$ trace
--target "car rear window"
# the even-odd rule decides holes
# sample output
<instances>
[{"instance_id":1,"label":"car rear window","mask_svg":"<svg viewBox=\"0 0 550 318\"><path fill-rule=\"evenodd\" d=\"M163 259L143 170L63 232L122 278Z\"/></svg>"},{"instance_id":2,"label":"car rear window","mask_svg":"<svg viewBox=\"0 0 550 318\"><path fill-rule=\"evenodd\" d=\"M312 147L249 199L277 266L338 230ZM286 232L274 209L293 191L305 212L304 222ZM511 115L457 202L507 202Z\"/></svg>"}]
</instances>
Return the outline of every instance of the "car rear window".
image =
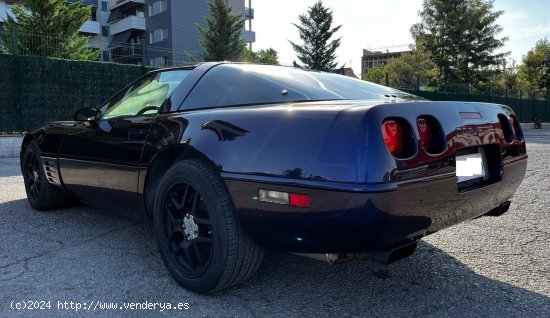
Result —
<instances>
[{"instance_id":1,"label":"car rear window","mask_svg":"<svg viewBox=\"0 0 550 318\"><path fill-rule=\"evenodd\" d=\"M392 95L402 98L410 98L412 95L379 85L337 74L302 70L297 68L265 65L228 64L221 64L214 67L206 73L191 92L180 109L191 109L215 107L275 103L330 100L374 100L383 99Z\"/></svg>"}]
</instances>

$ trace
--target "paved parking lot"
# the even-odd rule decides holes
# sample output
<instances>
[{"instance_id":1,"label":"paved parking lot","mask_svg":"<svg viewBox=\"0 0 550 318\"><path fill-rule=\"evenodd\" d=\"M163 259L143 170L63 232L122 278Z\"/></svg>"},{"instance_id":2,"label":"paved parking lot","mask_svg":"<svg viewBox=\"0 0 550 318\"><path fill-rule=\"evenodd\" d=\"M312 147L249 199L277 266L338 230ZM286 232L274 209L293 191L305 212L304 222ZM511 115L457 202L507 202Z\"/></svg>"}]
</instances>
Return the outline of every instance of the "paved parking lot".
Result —
<instances>
[{"instance_id":1,"label":"paved parking lot","mask_svg":"<svg viewBox=\"0 0 550 318\"><path fill-rule=\"evenodd\" d=\"M33 211L26 201L17 159L0 159L0 317L25 316L114 316L146 317L159 315L166 316L246 317L259 316L339 316L444 317L449 316L472 317L550 317L550 129L538 130L526 129L530 159L526 179L515 196L510 211L501 217L476 219L435 234L423 240L414 256L386 267L366 261L340 266L334 266L284 253L269 253L258 273L250 280L219 295L203 296L188 292L173 281L165 269L156 247L150 225L137 223L107 211L84 206L46 213ZM182 304L183 309L161 310L160 304L154 309L124 309L132 302L152 308L153 303ZM28 301L45 301L32 304L44 307L49 300L51 309L39 310L15 310L10 307L29 305ZM118 309L99 309L106 303L118 304Z\"/></svg>"}]
</instances>

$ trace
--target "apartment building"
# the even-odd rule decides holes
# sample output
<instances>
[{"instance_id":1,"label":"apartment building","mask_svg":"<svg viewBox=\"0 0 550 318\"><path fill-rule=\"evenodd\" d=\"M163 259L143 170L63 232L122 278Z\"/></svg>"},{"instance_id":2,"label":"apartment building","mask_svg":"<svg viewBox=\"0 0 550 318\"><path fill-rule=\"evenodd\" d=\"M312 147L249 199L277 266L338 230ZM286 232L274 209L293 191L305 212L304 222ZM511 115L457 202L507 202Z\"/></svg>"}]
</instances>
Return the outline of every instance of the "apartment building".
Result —
<instances>
[{"instance_id":1,"label":"apartment building","mask_svg":"<svg viewBox=\"0 0 550 318\"><path fill-rule=\"evenodd\" d=\"M134 51L141 49L133 46L144 41L147 47L146 55L148 64L155 66L163 66L167 64L177 64L188 58L187 54L191 54L195 59L201 59L198 54L202 49L199 44L201 36L195 24L205 25L205 19L209 14L209 0L109 0L109 16L107 22L109 27L111 60L115 61L127 59L128 50ZM251 21L254 17L252 8L245 6L245 0L226 0L232 9L234 15L243 15L247 21L245 29L242 33L242 38L251 45L255 40L255 34L251 29ZM252 0L247 0L250 7Z\"/></svg>"},{"instance_id":2,"label":"apartment building","mask_svg":"<svg viewBox=\"0 0 550 318\"><path fill-rule=\"evenodd\" d=\"M377 68L388 64L389 60L401 57L401 54L405 52L410 52L410 50L404 51L398 51L390 52L388 49L386 52L378 51L372 51L364 49L363 54L361 59L362 63L361 68L361 73L362 75L366 74L369 70Z\"/></svg>"},{"instance_id":3,"label":"apartment building","mask_svg":"<svg viewBox=\"0 0 550 318\"><path fill-rule=\"evenodd\" d=\"M101 60L123 63L141 63L143 43L146 47L146 63L155 66L163 66L169 64L178 64L189 59L189 53L196 59L200 60L198 52L203 51L199 44L201 36L195 24L205 25L205 19L209 14L209 0L84 0L82 4L92 6L92 18L81 27L80 32L90 36L90 45L101 51ZM255 39L255 33L252 29L252 21L254 17L254 10L251 6L251 0L226 0L234 15L242 15L245 19L245 27L241 36L251 47ZM0 0L0 27L9 13L11 5L18 4L19 0ZM68 0L73 3L78 0Z\"/></svg>"}]
</instances>

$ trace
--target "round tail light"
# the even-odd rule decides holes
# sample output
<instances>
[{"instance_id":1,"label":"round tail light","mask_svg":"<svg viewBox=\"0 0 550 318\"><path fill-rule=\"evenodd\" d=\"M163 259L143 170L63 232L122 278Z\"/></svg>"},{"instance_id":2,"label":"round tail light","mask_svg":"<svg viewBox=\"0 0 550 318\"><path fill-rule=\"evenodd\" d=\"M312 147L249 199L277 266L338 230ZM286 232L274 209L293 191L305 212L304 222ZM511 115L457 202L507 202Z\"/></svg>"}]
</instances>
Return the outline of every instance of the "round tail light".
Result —
<instances>
[{"instance_id":1,"label":"round tail light","mask_svg":"<svg viewBox=\"0 0 550 318\"><path fill-rule=\"evenodd\" d=\"M498 114L498 116L503 135L505 139L508 143L512 143L513 142L515 137L511 122L510 121L504 114Z\"/></svg>"},{"instance_id":2,"label":"round tail light","mask_svg":"<svg viewBox=\"0 0 550 318\"><path fill-rule=\"evenodd\" d=\"M431 148L432 146L432 133L431 128L426 119L422 118L418 118L417 121L417 125L419 133L419 135L422 147L427 150Z\"/></svg>"},{"instance_id":3,"label":"round tail light","mask_svg":"<svg viewBox=\"0 0 550 318\"><path fill-rule=\"evenodd\" d=\"M516 139L520 141L523 140L523 134L519 122L515 116L510 116L510 124L514 132L515 136Z\"/></svg>"},{"instance_id":4,"label":"round tail light","mask_svg":"<svg viewBox=\"0 0 550 318\"><path fill-rule=\"evenodd\" d=\"M388 149L393 156L398 156L403 150L404 145L403 128L397 121L393 120L386 120L382 125L382 132L385 144Z\"/></svg>"},{"instance_id":5,"label":"round tail light","mask_svg":"<svg viewBox=\"0 0 550 318\"><path fill-rule=\"evenodd\" d=\"M428 115L423 115L418 117L416 122L417 126L420 145L420 147L424 149L426 153L433 155L440 154L445 150L446 146L446 138L443 131L442 127L440 123L434 116Z\"/></svg>"}]
</instances>

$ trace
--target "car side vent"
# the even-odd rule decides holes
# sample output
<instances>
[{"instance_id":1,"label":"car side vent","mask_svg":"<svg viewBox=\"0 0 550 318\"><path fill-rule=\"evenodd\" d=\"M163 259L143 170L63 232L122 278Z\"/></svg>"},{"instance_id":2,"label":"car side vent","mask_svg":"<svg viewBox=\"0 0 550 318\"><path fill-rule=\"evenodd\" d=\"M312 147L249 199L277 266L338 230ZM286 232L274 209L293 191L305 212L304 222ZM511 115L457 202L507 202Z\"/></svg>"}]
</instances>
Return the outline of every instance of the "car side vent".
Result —
<instances>
[{"instance_id":1,"label":"car side vent","mask_svg":"<svg viewBox=\"0 0 550 318\"><path fill-rule=\"evenodd\" d=\"M417 118L417 125L419 136L420 145L427 153L432 154L440 154L445 150L446 146L446 139L440 124L438 120L434 116L424 115Z\"/></svg>"},{"instance_id":2,"label":"car side vent","mask_svg":"<svg viewBox=\"0 0 550 318\"><path fill-rule=\"evenodd\" d=\"M513 142L514 138L514 133L507 117L503 114L498 114L498 118L500 123L501 129L503 133L504 139L509 143Z\"/></svg>"},{"instance_id":3,"label":"car side vent","mask_svg":"<svg viewBox=\"0 0 550 318\"><path fill-rule=\"evenodd\" d=\"M60 185L59 171L58 170L56 159L52 158L44 157L42 157L43 162L43 166L45 175L48 182L55 185Z\"/></svg>"}]
</instances>

